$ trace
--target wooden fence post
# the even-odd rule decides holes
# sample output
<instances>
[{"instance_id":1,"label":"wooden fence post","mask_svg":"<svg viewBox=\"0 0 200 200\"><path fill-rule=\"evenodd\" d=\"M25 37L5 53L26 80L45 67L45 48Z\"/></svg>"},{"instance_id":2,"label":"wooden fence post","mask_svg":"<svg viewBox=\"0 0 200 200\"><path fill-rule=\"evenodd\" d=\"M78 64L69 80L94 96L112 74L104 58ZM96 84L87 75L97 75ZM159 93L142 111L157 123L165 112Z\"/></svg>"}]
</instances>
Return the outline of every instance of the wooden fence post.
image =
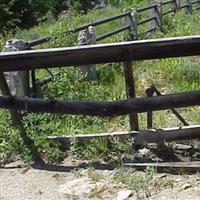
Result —
<instances>
[{"instance_id":1,"label":"wooden fence post","mask_svg":"<svg viewBox=\"0 0 200 200\"><path fill-rule=\"evenodd\" d=\"M132 65L132 61L131 60L123 63L125 80L126 90L127 99L134 98L136 97L135 92L135 81L133 75ZM136 19L135 19L133 14L130 13L128 16L126 16L124 21L125 25L129 25L130 26L129 33L130 38L125 38L125 40L129 39L133 40L137 40L138 32L137 24ZM138 117L137 113L133 113L129 115L130 127L130 129L131 131L140 129L139 128L138 121ZM125 10L128 11L132 11L130 10Z\"/></svg>"},{"instance_id":2,"label":"wooden fence post","mask_svg":"<svg viewBox=\"0 0 200 200\"><path fill-rule=\"evenodd\" d=\"M185 11L187 14L192 13L192 1L190 0L186 0L187 8L186 6Z\"/></svg>"},{"instance_id":3,"label":"wooden fence post","mask_svg":"<svg viewBox=\"0 0 200 200\"><path fill-rule=\"evenodd\" d=\"M149 29L157 28L158 30L162 31L162 1L152 0L151 1L151 5L155 5L155 7L151 9L150 10L150 16L153 16L151 17L155 16L156 18L156 20L151 20L153 21L149 22L149 27L150 25Z\"/></svg>"},{"instance_id":4,"label":"wooden fence post","mask_svg":"<svg viewBox=\"0 0 200 200\"><path fill-rule=\"evenodd\" d=\"M147 129L152 129L153 125L153 112L152 111L148 111L147 114ZM145 91L147 97L152 97L154 95L154 91L152 87L148 87Z\"/></svg>"},{"instance_id":5,"label":"wooden fence post","mask_svg":"<svg viewBox=\"0 0 200 200\"><path fill-rule=\"evenodd\" d=\"M125 78L126 90L126 94L128 99L133 98L137 97L136 96L135 91L135 82L133 76L132 63L131 61L127 61L125 62L124 63L124 72ZM130 123L130 127L131 131L135 130L139 130L138 120L138 116L137 113L133 113L129 115Z\"/></svg>"},{"instance_id":6,"label":"wooden fence post","mask_svg":"<svg viewBox=\"0 0 200 200\"><path fill-rule=\"evenodd\" d=\"M128 17L125 17L125 25L129 25L130 27L129 32L131 41L132 40L137 40L138 36L138 29L137 22L134 15L134 12L131 13L126 16Z\"/></svg>"},{"instance_id":7,"label":"wooden fence post","mask_svg":"<svg viewBox=\"0 0 200 200\"><path fill-rule=\"evenodd\" d=\"M174 4L173 2L175 11L176 13L178 9L179 11L180 5L180 1L178 0L174 0Z\"/></svg>"},{"instance_id":8,"label":"wooden fence post","mask_svg":"<svg viewBox=\"0 0 200 200\"><path fill-rule=\"evenodd\" d=\"M9 110L9 111L11 118L13 126L19 128L20 131L19 132L20 135L23 140L26 147L31 150L31 154L32 152L34 162L44 163L43 159L42 159L40 154L35 146L34 141L26 135L26 132L24 128L21 119L22 121L22 114L20 112ZM0 71L0 90L1 90L3 95L6 96L12 96L6 80L3 72Z\"/></svg>"}]
</instances>

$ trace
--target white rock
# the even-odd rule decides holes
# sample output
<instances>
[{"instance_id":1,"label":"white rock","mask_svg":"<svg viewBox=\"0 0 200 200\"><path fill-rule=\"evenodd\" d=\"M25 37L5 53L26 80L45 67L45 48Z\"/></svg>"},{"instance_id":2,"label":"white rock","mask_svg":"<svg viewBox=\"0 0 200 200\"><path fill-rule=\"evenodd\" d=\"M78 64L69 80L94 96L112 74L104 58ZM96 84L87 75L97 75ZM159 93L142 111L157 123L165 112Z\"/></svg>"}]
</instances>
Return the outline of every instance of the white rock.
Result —
<instances>
[{"instance_id":1,"label":"white rock","mask_svg":"<svg viewBox=\"0 0 200 200\"><path fill-rule=\"evenodd\" d=\"M146 155L151 151L149 149L145 148L141 149L140 148L139 152L142 156Z\"/></svg>"},{"instance_id":2,"label":"white rock","mask_svg":"<svg viewBox=\"0 0 200 200\"><path fill-rule=\"evenodd\" d=\"M91 179L85 177L81 178L75 179L71 181L69 181L59 187L58 191L61 193L65 194L70 197L74 197L80 199L87 198L91 196L95 193L98 193L104 190L105 186L105 183L101 182L95 182L91 181Z\"/></svg>"},{"instance_id":3,"label":"white rock","mask_svg":"<svg viewBox=\"0 0 200 200\"><path fill-rule=\"evenodd\" d=\"M122 190L120 191L119 191L117 196L117 200L126 200L133 194L131 190Z\"/></svg>"}]
</instances>

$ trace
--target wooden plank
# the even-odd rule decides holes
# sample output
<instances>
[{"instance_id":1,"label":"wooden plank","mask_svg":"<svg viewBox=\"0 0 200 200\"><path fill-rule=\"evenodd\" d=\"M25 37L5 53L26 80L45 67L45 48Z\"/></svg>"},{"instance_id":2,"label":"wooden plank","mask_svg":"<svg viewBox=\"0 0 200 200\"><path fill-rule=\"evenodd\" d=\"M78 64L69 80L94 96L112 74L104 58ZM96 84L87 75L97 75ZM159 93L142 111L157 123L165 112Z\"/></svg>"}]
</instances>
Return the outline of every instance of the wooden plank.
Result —
<instances>
[{"instance_id":1,"label":"wooden plank","mask_svg":"<svg viewBox=\"0 0 200 200\"><path fill-rule=\"evenodd\" d=\"M124 17L130 14L131 12L129 11L124 13L123 13L112 17L100 20L98 20L98 21L83 25L74 29L75 30L69 30L65 31L66 33L73 32L78 32L82 30L86 29L90 26L95 26L110 22L114 20L116 20Z\"/></svg>"},{"instance_id":2,"label":"wooden plank","mask_svg":"<svg viewBox=\"0 0 200 200\"><path fill-rule=\"evenodd\" d=\"M123 165L126 167L132 168L136 168L138 170L143 170L147 168L145 167L151 167L155 168L157 172L165 172L176 173L180 173L180 171L184 172L188 172L193 173L200 172L200 161L194 161L190 162L165 162L147 163L124 163Z\"/></svg>"},{"instance_id":3,"label":"wooden plank","mask_svg":"<svg viewBox=\"0 0 200 200\"><path fill-rule=\"evenodd\" d=\"M33 140L27 135L22 122L22 114L18 111L9 110L10 115L11 117L12 123L14 127L20 129L19 134L22 139L23 140L26 147L31 150L31 154L32 152L34 162L44 163L43 159L42 159L40 154L38 151L38 150L35 145ZM3 95L7 95L11 96L11 94L10 90L7 83L3 73L1 71L0 74L0 88L2 92ZM9 97L11 98L13 97Z\"/></svg>"},{"instance_id":4,"label":"wooden plank","mask_svg":"<svg viewBox=\"0 0 200 200\"><path fill-rule=\"evenodd\" d=\"M133 113L141 113L151 111L155 111L169 109L172 107L176 108L200 105L200 90L197 91L187 92L175 94L159 96L150 97L146 98L136 98L128 100L111 101L105 102L83 101L70 101L52 100L48 100L32 98L25 98L4 96L0 96L0 108L6 109L21 110L29 112L42 113L49 113L66 114L79 115L102 116L114 116L125 115Z\"/></svg>"},{"instance_id":5,"label":"wooden plank","mask_svg":"<svg viewBox=\"0 0 200 200\"><path fill-rule=\"evenodd\" d=\"M114 138L117 138L122 141L129 139L134 139L134 143L140 145L150 143L155 143L159 144L165 141L167 142L170 141L174 141L192 139L199 139L200 137L200 125L196 125L198 126L181 127L162 129L157 130L155 129L149 129L141 131L119 132L108 133L92 134L71 135L61 136L48 136L48 139L61 143L62 148L64 149L68 149L73 141L75 140L76 141L80 144L87 144L90 140L97 139L101 139L109 141Z\"/></svg>"},{"instance_id":6,"label":"wooden plank","mask_svg":"<svg viewBox=\"0 0 200 200\"><path fill-rule=\"evenodd\" d=\"M0 54L0 71L15 71L37 69L54 67L69 66L75 66L91 64L108 63L117 62L121 62L133 60L140 60L153 59L166 58L187 56L191 56L200 55L200 35L196 36L192 36L171 38L146 40L126 42L118 43L106 44L92 45L77 47L60 48L50 49L36 50L13 52L5 52Z\"/></svg>"},{"instance_id":7,"label":"wooden plank","mask_svg":"<svg viewBox=\"0 0 200 200\"><path fill-rule=\"evenodd\" d=\"M133 76L132 63L131 61L129 62L124 62L124 74L125 78L126 90L127 99L131 99L136 97L135 90L135 82ZM138 117L136 112L129 114L129 116L130 126L131 130L139 130Z\"/></svg>"}]
</instances>

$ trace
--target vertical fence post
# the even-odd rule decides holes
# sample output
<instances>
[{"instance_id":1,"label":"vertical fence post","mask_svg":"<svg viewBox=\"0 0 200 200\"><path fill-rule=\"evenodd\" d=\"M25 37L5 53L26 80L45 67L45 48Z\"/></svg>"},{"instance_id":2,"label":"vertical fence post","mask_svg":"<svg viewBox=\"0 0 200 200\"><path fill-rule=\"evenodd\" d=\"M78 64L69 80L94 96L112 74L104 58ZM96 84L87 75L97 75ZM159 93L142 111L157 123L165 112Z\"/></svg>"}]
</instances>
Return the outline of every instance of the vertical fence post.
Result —
<instances>
[{"instance_id":1,"label":"vertical fence post","mask_svg":"<svg viewBox=\"0 0 200 200\"><path fill-rule=\"evenodd\" d=\"M190 0L186 0L187 8L186 6L185 11L187 14L192 13L192 1Z\"/></svg>"},{"instance_id":2,"label":"vertical fence post","mask_svg":"<svg viewBox=\"0 0 200 200\"><path fill-rule=\"evenodd\" d=\"M19 132L20 135L23 140L26 147L26 148L30 149L33 156L34 162L44 163L43 159L42 159L40 154L35 146L34 141L30 138L27 135L22 123L22 114L20 112L9 110L10 115L11 117L12 123L14 127L19 128L20 131ZM8 96L12 96L11 92L9 88L3 72L0 71L0 90L1 90L3 95Z\"/></svg>"},{"instance_id":3,"label":"vertical fence post","mask_svg":"<svg viewBox=\"0 0 200 200\"><path fill-rule=\"evenodd\" d=\"M0 71L0 91L1 89L3 95L6 96L12 96L12 95L25 97L23 96L28 96L30 88L29 81L29 72L27 71L6 72L6 73ZM33 157L34 161L36 162L45 163L42 159L40 154L35 146L34 141L30 138L27 135L23 125L22 120L23 117L21 112L9 110L10 115L12 123L14 127L19 128L19 133L20 135L23 140L26 147L31 150ZM6 42L6 44L4 47L3 51L6 52L18 51L23 50L27 50L29 49L29 45L24 40L20 40L14 39ZM5 76L5 74L7 76L7 80Z\"/></svg>"},{"instance_id":4,"label":"vertical fence post","mask_svg":"<svg viewBox=\"0 0 200 200\"><path fill-rule=\"evenodd\" d=\"M128 19L124 19L128 22L124 22L129 25L130 25L130 29L129 32L131 40L137 40L138 36L138 31L137 22L134 15L134 12L130 13L126 18Z\"/></svg>"},{"instance_id":5,"label":"vertical fence post","mask_svg":"<svg viewBox=\"0 0 200 200\"><path fill-rule=\"evenodd\" d=\"M196 7L195 10L199 10L200 8L200 0L199 0L197 4L196 3Z\"/></svg>"},{"instance_id":6,"label":"vertical fence post","mask_svg":"<svg viewBox=\"0 0 200 200\"><path fill-rule=\"evenodd\" d=\"M174 0L173 5L174 3L174 8L176 13L178 9L179 11L180 5L180 1L178 0Z\"/></svg>"},{"instance_id":7,"label":"vertical fence post","mask_svg":"<svg viewBox=\"0 0 200 200\"><path fill-rule=\"evenodd\" d=\"M162 31L162 1L152 0L151 1L151 5L155 5L155 7L151 9L150 10L150 16L153 16L151 17L155 16L156 18L157 19L150 22L149 23L150 29L156 28L161 31Z\"/></svg>"},{"instance_id":8,"label":"vertical fence post","mask_svg":"<svg viewBox=\"0 0 200 200\"><path fill-rule=\"evenodd\" d=\"M135 90L135 83L133 75L132 63L131 59L130 61L128 60L123 63L124 72L126 89L126 93L127 99L135 98L136 97ZM129 25L130 26L129 35L130 38L123 38L126 40L128 39L135 40L137 39L138 32L137 34L138 29L137 28L137 24L136 20L132 14L130 13L129 15L125 17L124 22L125 25ZM130 127L131 131L135 130L139 130L138 119L138 115L137 113L133 113L129 115ZM128 52L126 56L130 56L128 54ZM130 10L125 10L128 11L132 11Z\"/></svg>"},{"instance_id":9,"label":"vertical fence post","mask_svg":"<svg viewBox=\"0 0 200 200\"><path fill-rule=\"evenodd\" d=\"M148 111L147 114L147 129L152 129L153 125L153 112L152 111ZM145 92L147 97L152 97L154 95L154 91L152 87L150 87L146 89Z\"/></svg>"},{"instance_id":10,"label":"vertical fence post","mask_svg":"<svg viewBox=\"0 0 200 200\"><path fill-rule=\"evenodd\" d=\"M132 63L131 61L126 61L123 66L124 66L125 83L126 85L126 94L128 99L133 98L137 97L136 96L135 91L135 84L133 76ZM130 125L131 131L136 130L140 129L139 128L138 121L138 117L137 113L133 113L129 115L130 123Z\"/></svg>"}]
</instances>

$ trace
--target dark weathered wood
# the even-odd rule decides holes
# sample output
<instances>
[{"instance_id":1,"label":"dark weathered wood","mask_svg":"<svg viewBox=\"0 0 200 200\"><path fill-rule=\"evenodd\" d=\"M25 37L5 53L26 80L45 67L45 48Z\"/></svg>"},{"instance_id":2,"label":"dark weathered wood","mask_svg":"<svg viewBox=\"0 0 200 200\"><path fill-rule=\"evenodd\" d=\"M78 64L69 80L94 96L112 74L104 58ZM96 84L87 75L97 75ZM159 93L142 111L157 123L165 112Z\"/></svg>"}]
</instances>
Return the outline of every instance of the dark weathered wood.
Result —
<instances>
[{"instance_id":1,"label":"dark weathered wood","mask_svg":"<svg viewBox=\"0 0 200 200\"><path fill-rule=\"evenodd\" d=\"M167 11L162 13L163 17L164 16L168 14L173 13L177 10L174 8L172 9L171 9Z\"/></svg>"},{"instance_id":2,"label":"dark weathered wood","mask_svg":"<svg viewBox=\"0 0 200 200\"><path fill-rule=\"evenodd\" d=\"M135 143L139 145L144 144L151 143L155 143L159 144L161 142L166 141L166 142L170 141L198 139L200 138L200 125L179 128L181 127L173 128L161 129L157 129L159 130L153 129L140 131L120 132L107 133L93 134L72 135L60 136L48 136L48 139L61 143L63 148L66 149L70 147L71 142L76 141L81 144L86 144L90 141L94 139L99 139L108 140L108 141L114 138L117 138L121 140L121 141L129 139L134 139Z\"/></svg>"},{"instance_id":3,"label":"dark weathered wood","mask_svg":"<svg viewBox=\"0 0 200 200\"><path fill-rule=\"evenodd\" d=\"M165 172L169 173L178 174L181 172L179 171L184 171L186 173L193 173L200 172L200 161L193 161L191 162L165 162L147 163L124 163L122 164L126 167L133 168L139 170L145 170L147 166L148 167L153 167L158 172Z\"/></svg>"},{"instance_id":4,"label":"dark weathered wood","mask_svg":"<svg viewBox=\"0 0 200 200\"><path fill-rule=\"evenodd\" d=\"M11 96L11 93L5 78L4 74L1 71L0 74L0 89L3 95L7 96ZM20 113L16 112L18 111L9 110L9 111L13 125L16 126L22 125L21 124L21 122L20 124L22 118Z\"/></svg>"},{"instance_id":5,"label":"dark weathered wood","mask_svg":"<svg viewBox=\"0 0 200 200\"><path fill-rule=\"evenodd\" d=\"M100 41L107 38L111 36L122 32L126 30L129 30L130 28L130 26L128 25L123 27L122 27L111 32L106 33L97 37L96 36L96 41Z\"/></svg>"},{"instance_id":6,"label":"dark weathered wood","mask_svg":"<svg viewBox=\"0 0 200 200\"><path fill-rule=\"evenodd\" d=\"M153 112L152 111L148 111L147 114L147 129L151 129L153 126ZM154 91L152 87L150 87L146 89L145 92L147 97L152 97L154 95Z\"/></svg>"},{"instance_id":7,"label":"dark weathered wood","mask_svg":"<svg viewBox=\"0 0 200 200\"><path fill-rule=\"evenodd\" d=\"M20 136L23 140L26 147L31 150L33 157L34 161L37 162L44 163L44 162L41 157L41 156L36 147L33 140L27 136L27 135L22 122L22 114L16 110L9 110L10 115L11 117L12 123L14 127L19 128L20 131L19 132ZM11 95L11 93L6 81L6 80L3 73L1 71L0 74L0 88L2 92L3 95L11 96L9 97L12 98Z\"/></svg>"},{"instance_id":8,"label":"dark weathered wood","mask_svg":"<svg viewBox=\"0 0 200 200\"><path fill-rule=\"evenodd\" d=\"M175 116L182 122L184 126L188 126L189 125L181 115L173 108L170 109ZM154 86L151 86L151 87L155 92L157 96L161 96L162 95L160 91Z\"/></svg>"},{"instance_id":9,"label":"dark weathered wood","mask_svg":"<svg viewBox=\"0 0 200 200\"><path fill-rule=\"evenodd\" d=\"M30 98L9 97L5 96L0 96L0 108L8 109L21 110L38 113L49 113L66 114L79 115L102 116L114 116L125 115L133 113L141 113L151 111L165 110L165 109L185 107L192 106L200 105L200 90L197 91L187 92L169 95L157 96L146 98L136 98L128 100L102 102L82 101L69 101L49 100Z\"/></svg>"},{"instance_id":10,"label":"dark weathered wood","mask_svg":"<svg viewBox=\"0 0 200 200\"><path fill-rule=\"evenodd\" d=\"M152 5L151 5L141 8L137 9L137 12L142 12L152 9L153 9L157 6L154 4Z\"/></svg>"},{"instance_id":11,"label":"dark weathered wood","mask_svg":"<svg viewBox=\"0 0 200 200\"><path fill-rule=\"evenodd\" d=\"M102 63L121 62L133 60L141 60L152 59L165 58L187 56L191 56L200 55L200 36L190 36L186 37L181 37L160 39L156 39L136 41L118 43L110 44L106 44L86 46L76 47L61 48L38 50L23 51L15 52L6 52L0 54L0 71L8 71L27 70L45 68L65 66L95 64Z\"/></svg>"},{"instance_id":12,"label":"dark weathered wood","mask_svg":"<svg viewBox=\"0 0 200 200\"><path fill-rule=\"evenodd\" d=\"M156 16L152 16L154 17L150 17L139 22L138 21L138 25L141 25L145 23L149 22L153 20L156 20Z\"/></svg>"},{"instance_id":13,"label":"dark weathered wood","mask_svg":"<svg viewBox=\"0 0 200 200\"><path fill-rule=\"evenodd\" d=\"M114 20L122 18L130 14L130 11L123 13L112 17L100 20L98 20L98 21L83 25L74 29L75 30L68 30L64 32L68 32L66 33L70 32L78 32L82 30L86 29L90 26L95 26L110 22Z\"/></svg>"},{"instance_id":14,"label":"dark weathered wood","mask_svg":"<svg viewBox=\"0 0 200 200\"><path fill-rule=\"evenodd\" d=\"M139 36L145 36L145 35L154 31L158 29L155 27L153 28L151 28L145 31L146 32L139 33Z\"/></svg>"},{"instance_id":15,"label":"dark weathered wood","mask_svg":"<svg viewBox=\"0 0 200 200\"><path fill-rule=\"evenodd\" d=\"M49 41L50 37L44 37L42 38L37 39L30 41L28 41L28 45L31 47L36 46Z\"/></svg>"},{"instance_id":16,"label":"dark weathered wood","mask_svg":"<svg viewBox=\"0 0 200 200\"><path fill-rule=\"evenodd\" d=\"M168 1L163 1L163 3L162 4L164 5L171 4L175 1L173 0L166 0Z\"/></svg>"},{"instance_id":17,"label":"dark weathered wood","mask_svg":"<svg viewBox=\"0 0 200 200\"><path fill-rule=\"evenodd\" d=\"M124 74L125 78L126 90L127 99L131 99L136 97L135 92L135 82L133 76L132 64L131 60L130 62L126 61L128 62L124 62ZM131 130L138 130L139 128L138 121L138 117L136 112L129 114L130 126Z\"/></svg>"}]
</instances>

